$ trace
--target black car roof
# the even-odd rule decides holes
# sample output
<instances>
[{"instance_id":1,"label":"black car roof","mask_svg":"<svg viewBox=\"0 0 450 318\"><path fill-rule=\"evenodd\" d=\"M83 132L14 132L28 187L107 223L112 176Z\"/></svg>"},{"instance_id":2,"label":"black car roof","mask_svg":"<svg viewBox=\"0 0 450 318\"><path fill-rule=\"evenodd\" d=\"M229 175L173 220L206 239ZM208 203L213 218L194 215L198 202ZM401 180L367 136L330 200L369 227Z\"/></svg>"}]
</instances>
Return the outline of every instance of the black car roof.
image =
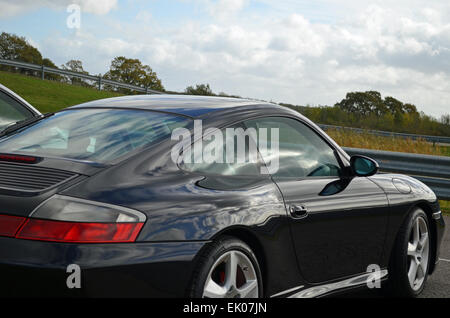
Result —
<instances>
[{"instance_id":1,"label":"black car roof","mask_svg":"<svg viewBox=\"0 0 450 318\"><path fill-rule=\"evenodd\" d=\"M124 108L150 110L154 110L177 114L197 118L213 112L232 108L250 106L258 106L266 108L283 109L283 107L273 104L252 100L236 98L183 95L135 95L104 99L85 103L69 108L94 108L98 107L117 108Z\"/></svg>"}]
</instances>

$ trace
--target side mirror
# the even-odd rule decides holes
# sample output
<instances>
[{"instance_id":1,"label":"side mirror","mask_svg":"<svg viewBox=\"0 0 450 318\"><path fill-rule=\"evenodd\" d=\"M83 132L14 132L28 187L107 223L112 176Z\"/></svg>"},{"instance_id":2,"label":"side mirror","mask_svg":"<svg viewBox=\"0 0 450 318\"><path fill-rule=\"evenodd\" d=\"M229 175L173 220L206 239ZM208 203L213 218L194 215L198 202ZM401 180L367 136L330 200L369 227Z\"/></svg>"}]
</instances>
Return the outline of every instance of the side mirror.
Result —
<instances>
[{"instance_id":1,"label":"side mirror","mask_svg":"<svg viewBox=\"0 0 450 318\"><path fill-rule=\"evenodd\" d=\"M368 157L357 155L351 157L350 162L353 173L357 176L366 177L371 176L377 173L379 168L379 167L378 163L374 160Z\"/></svg>"}]
</instances>

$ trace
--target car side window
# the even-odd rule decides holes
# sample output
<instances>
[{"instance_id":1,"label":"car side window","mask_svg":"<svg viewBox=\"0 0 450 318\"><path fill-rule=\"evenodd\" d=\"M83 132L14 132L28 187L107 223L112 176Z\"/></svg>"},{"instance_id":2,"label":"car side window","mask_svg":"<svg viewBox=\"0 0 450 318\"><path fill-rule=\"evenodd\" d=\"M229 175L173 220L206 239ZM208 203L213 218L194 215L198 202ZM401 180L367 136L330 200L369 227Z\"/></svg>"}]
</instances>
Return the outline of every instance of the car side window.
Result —
<instances>
[{"instance_id":1,"label":"car side window","mask_svg":"<svg viewBox=\"0 0 450 318\"><path fill-rule=\"evenodd\" d=\"M29 118L33 116L31 112L27 110L24 106L19 103L14 99L8 95L0 91L0 128L1 128L15 122L23 120Z\"/></svg>"},{"instance_id":2,"label":"car side window","mask_svg":"<svg viewBox=\"0 0 450 318\"><path fill-rule=\"evenodd\" d=\"M337 177L341 175L341 167L338 161L333 148L326 142L313 130L301 122L291 118L283 117L268 117L264 118L246 121L245 126L255 128L259 133L264 127L267 134L267 149L271 149L270 159L262 152L261 154L266 164L273 159L275 145L272 136L278 130L278 151L276 152L278 156L278 169L271 173L275 177L307 178L320 177Z\"/></svg>"},{"instance_id":3,"label":"car side window","mask_svg":"<svg viewBox=\"0 0 450 318\"><path fill-rule=\"evenodd\" d=\"M187 171L199 173L203 173L216 175L233 176L257 176L261 174L261 167L263 164L257 150L257 146L253 139L248 136L242 136L237 133L236 129L240 129L245 132L245 127L240 124L217 131L221 133L213 136L207 134L203 139L198 141L193 144L189 151L183 153L182 157L181 168ZM201 152L195 151L197 143L201 143ZM240 149L239 142L242 146L242 140L245 140L244 147ZM226 135L231 133L230 129L235 131L234 136ZM216 138L220 136L222 140L217 144ZM220 146L220 149L216 148Z\"/></svg>"}]
</instances>

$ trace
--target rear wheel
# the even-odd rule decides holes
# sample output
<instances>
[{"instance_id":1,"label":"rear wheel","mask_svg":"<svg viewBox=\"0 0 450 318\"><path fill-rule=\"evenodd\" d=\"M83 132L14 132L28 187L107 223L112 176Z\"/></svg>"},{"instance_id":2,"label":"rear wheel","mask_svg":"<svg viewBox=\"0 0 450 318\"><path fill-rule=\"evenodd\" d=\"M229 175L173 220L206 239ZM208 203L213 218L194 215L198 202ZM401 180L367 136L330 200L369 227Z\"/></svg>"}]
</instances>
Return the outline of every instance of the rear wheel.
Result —
<instances>
[{"instance_id":1,"label":"rear wheel","mask_svg":"<svg viewBox=\"0 0 450 318\"><path fill-rule=\"evenodd\" d=\"M200 255L198 268L194 274L192 285L190 292L190 297L199 298L255 298L262 297L262 283L260 269L256 257L248 245L241 241L230 237L224 237L213 243Z\"/></svg>"},{"instance_id":2,"label":"rear wheel","mask_svg":"<svg viewBox=\"0 0 450 318\"><path fill-rule=\"evenodd\" d=\"M429 267L431 251L430 246L430 234L428 220L427 216L423 210L418 208L413 211L400 229L391 262L389 285L389 291L396 296L417 297L423 290L427 279Z\"/></svg>"}]
</instances>

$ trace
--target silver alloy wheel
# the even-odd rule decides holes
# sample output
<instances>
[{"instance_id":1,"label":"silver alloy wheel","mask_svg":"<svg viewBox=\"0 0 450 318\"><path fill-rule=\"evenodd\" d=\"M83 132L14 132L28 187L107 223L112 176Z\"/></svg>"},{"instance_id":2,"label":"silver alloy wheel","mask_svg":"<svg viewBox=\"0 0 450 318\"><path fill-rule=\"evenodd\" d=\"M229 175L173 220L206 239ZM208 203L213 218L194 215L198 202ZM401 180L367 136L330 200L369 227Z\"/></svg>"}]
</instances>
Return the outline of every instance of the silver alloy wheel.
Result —
<instances>
[{"instance_id":1,"label":"silver alloy wheel","mask_svg":"<svg viewBox=\"0 0 450 318\"><path fill-rule=\"evenodd\" d=\"M243 253L239 251L234 250L225 253L214 263L208 275L204 286L203 297L206 298L255 298L259 297L259 286L256 271L250 259Z\"/></svg>"},{"instance_id":2,"label":"silver alloy wheel","mask_svg":"<svg viewBox=\"0 0 450 318\"><path fill-rule=\"evenodd\" d=\"M408 269L408 279L411 287L415 292L421 289L426 277L428 271L429 253L429 235L426 220L420 215L415 221L410 234L410 238L408 244L408 260L409 264Z\"/></svg>"}]
</instances>

